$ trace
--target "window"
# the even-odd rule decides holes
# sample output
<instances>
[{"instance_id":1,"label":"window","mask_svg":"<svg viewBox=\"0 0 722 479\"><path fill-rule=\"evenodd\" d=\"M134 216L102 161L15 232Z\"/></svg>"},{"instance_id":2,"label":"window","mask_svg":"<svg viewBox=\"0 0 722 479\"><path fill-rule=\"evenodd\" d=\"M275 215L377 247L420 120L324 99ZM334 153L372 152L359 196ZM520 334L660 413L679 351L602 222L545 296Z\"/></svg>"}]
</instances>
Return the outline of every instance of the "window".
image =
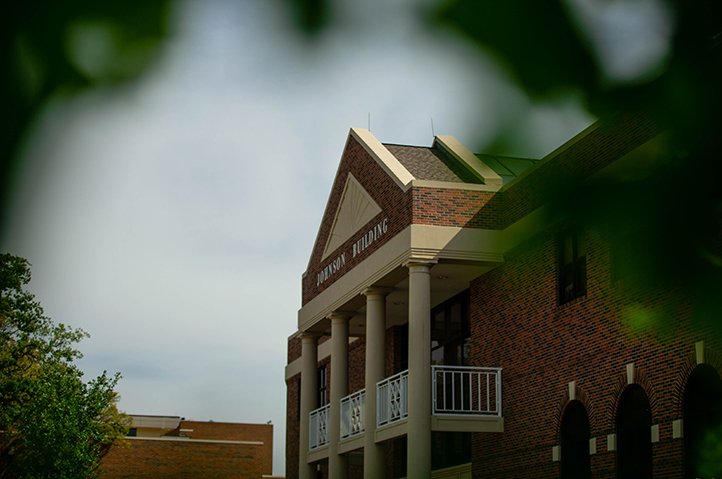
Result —
<instances>
[{"instance_id":1,"label":"window","mask_svg":"<svg viewBox=\"0 0 722 479\"><path fill-rule=\"evenodd\" d=\"M561 234L558 241L558 288L559 304L563 304L571 300L586 294L586 258L584 245L580 234L574 230L569 230Z\"/></svg>"},{"instance_id":2,"label":"window","mask_svg":"<svg viewBox=\"0 0 722 479\"><path fill-rule=\"evenodd\" d=\"M444 432L432 431L432 470L442 469L459 465L471 462L471 434L467 432Z\"/></svg>"},{"instance_id":3,"label":"window","mask_svg":"<svg viewBox=\"0 0 722 479\"><path fill-rule=\"evenodd\" d=\"M470 333L469 324L469 296L468 289L431 310L431 364L448 365L467 365L469 353L468 349Z\"/></svg>"},{"instance_id":4,"label":"window","mask_svg":"<svg viewBox=\"0 0 722 479\"><path fill-rule=\"evenodd\" d=\"M587 413L582 403L576 400L570 402L565 409L562 419L560 431L561 467L561 479L589 479L591 475L591 464L589 452L590 426Z\"/></svg>"},{"instance_id":5,"label":"window","mask_svg":"<svg viewBox=\"0 0 722 479\"><path fill-rule=\"evenodd\" d=\"M691 373L685 389L683 408L684 445L685 451L685 478L710 477L722 477L722 465L716 461L704 460L711 455L706 453L712 447L718 446L715 441L705 444L722 425L722 381L717 372L712 366L705 364L700 364Z\"/></svg>"},{"instance_id":6,"label":"window","mask_svg":"<svg viewBox=\"0 0 722 479\"><path fill-rule=\"evenodd\" d=\"M319 408L328 404L328 385L327 366L323 365L318 368L318 376L317 380L318 388L317 406Z\"/></svg>"},{"instance_id":7,"label":"window","mask_svg":"<svg viewBox=\"0 0 722 479\"><path fill-rule=\"evenodd\" d=\"M408 369L408 323L399 326L395 326L393 330L394 351L393 374L396 374Z\"/></svg>"},{"instance_id":8,"label":"window","mask_svg":"<svg viewBox=\"0 0 722 479\"><path fill-rule=\"evenodd\" d=\"M431 362L436 365L455 366L467 365L469 361L469 340L470 336L469 317L469 294L468 290L455 296L431 310ZM440 469L470 462L471 458L471 434L467 432L434 432L432 434L432 469ZM470 409L469 396L463 393L471 388L469 377L465 375L463 379L457 378L452 382L437 381L436 398L446 406L460 410Z\"/></svg>"},{"instance_id":9,"label":"window","mask_svg":"<svg viewBox=\"0 0 722 479\"><path fill-rule=\"evenodd\" d=\"M618 407L616 422L617 438L617 479L652 479L651 409L646 392L640 386L635 384L627 387L622 394Z\"/></svg>"}]
</instances>

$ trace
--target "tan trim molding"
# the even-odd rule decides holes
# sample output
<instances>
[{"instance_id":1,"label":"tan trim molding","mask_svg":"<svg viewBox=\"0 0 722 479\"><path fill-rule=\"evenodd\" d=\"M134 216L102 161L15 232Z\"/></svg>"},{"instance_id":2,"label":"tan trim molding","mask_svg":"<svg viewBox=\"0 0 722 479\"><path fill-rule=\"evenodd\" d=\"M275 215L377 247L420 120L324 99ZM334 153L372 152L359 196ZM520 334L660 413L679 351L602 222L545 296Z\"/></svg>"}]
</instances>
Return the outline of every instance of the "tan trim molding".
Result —
<instances>
[{"instance_id":1,"label":"tan trim molding","mask_svg":"<svg viewBox=\"0 0 722 479\"><path fill-rule=\"evenodd\" d=\"M344 304L361 294L367 288L375 284L385 276L411 259L419 259L432 261L447 260L476 262L499 263L503 262L503 254L501 250L500 231L425 225L410 225L386 243L364 260L303 306L298 312L298 326L300 331L310 330L318 322L327 317L332 311L343 309Z\"/></svg>"},{"instance_id":2,"label":"tan trim molding","mask_svg":"<svg viewBox=\"0 0 722 479\"><path fill-rule=\"evenodd\" d=\"M498 187L491 185L453 182L429 180L424 180L414 179L411 183L412 187L444 189L450 189L466 191L473 191L494 192L498 191Z\"/></svg>"},{"instance_id":3,"label":"tan trim molding","mask_svg":"<svg viewBox=\"0 0 722 479\"><path fill-rule=\"evenodd\" d=\"M398 160L386 147L367 130L362 128L351 128L350 132L350 136L354 137L377 162L396 183L397 185L405 191L409 189L411 185L411 181L415 178Z\"/></svg>"},{"instance_id":4,"label":"tan trim molding","mask_svg":"<svg viewBox=\"0 0 722 479\"><path fill-rule=\"evenodd\" d=\"M300 357L285 366L285 380L288 380L301 373L302 357ZM331 341L325 341L317 346L317 360L320 362L331 356ZM351 344L359 339L355 337L351 337L349 340L349 344Z\"/></svg>"},{"instance_id":5,"label":"tan trim molding","mask_svg":"<svg viewBox=\"0 0 722 479\"><path fill-rule=\"evenodd\" d=\"M502 178L488 166L481 161L478 157L455 138L449 135L438 135L435 139L438 144L460 163L459 164L489 187L496 191L502 187Z\"/></svg>"}]
</instances>

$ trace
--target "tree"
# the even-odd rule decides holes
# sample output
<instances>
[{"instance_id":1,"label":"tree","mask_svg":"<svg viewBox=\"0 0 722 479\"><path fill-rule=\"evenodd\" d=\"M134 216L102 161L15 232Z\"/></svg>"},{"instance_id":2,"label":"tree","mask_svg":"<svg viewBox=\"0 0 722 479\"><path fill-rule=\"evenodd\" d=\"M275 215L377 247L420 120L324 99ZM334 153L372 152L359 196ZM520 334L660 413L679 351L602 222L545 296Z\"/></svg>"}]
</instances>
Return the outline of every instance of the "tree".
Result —
<instances>
[{"instance_id":1,"label":"tree","mask_svg":"<svg viewBox=\"0 0 722 479\"><path fill-rule=\"evenodd\" d=\"M44 313L40 303L25 288L31 278L29 263L24 259L3 252L0 256L0 477L37 479L48 478L95 478L101 457L113 441L127 433L127 421L116 409L117 395L113 389L121 376L103 374L87 383L82 380L83 373L72 363L83 355L74 347L77 342L88 335L84 331L53 323Z\"/></svg>"}]
</instances>

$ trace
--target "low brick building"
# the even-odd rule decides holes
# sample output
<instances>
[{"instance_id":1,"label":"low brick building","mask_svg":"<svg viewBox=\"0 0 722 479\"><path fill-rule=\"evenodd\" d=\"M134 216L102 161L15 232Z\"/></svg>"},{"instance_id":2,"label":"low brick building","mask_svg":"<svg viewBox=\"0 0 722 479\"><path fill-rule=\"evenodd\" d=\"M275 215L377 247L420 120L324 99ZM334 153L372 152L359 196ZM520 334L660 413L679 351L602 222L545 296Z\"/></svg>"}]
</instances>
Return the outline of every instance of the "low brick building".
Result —
<instances>
[{"instance_id":1,"label":"low brick building","mask_svg":"<svg viewBox=\"0 0 722 479\"><path fill-rule=\"evenodd\" d=\"M593 125L541 160L476 155L451 137L438 136L431 147L382 144L365 129L351 129L302 283L302 300L297 331L288 339L286 465L288 478L346 477L475 478L699 477L696 460L701 453L702 436L722 423L722 344L718 329L694 325L695 307L674 289L647 291L631 288L614 262L619 258L603 235L549 212L549 191L573 184L581 187L598 176L636 173L641 156L648 160L664 145L664 137L651 121L629 114ZM660 312L672 316L665 333L631 324Z\"/></svg>"},{"instance_id":2,"label":"low brick building","mask_svg":"<svg viewBox=\"0 0 722 479\"><path fill-rule=\"evenodd\" d=\"M129 479L133 478L172 479L258 479L272 476L273 437L273 425L251 424L204 421L191 421L172 416L151 416L133 415L129 436L111 448L102 461L100 479Z\"/></svg>"}]
</instances>

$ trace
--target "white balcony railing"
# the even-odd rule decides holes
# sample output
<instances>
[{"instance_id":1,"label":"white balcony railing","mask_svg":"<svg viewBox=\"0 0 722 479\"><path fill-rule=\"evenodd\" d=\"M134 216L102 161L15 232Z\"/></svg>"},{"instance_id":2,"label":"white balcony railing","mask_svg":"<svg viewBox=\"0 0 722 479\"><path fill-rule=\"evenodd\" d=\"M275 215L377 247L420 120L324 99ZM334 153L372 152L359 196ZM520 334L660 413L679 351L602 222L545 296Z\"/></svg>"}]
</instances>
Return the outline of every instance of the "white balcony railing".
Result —
<instances>
[{"instance_id":1,"label":"white balcony railing","mask_svg":"<svg viewBox=\"0 0 722 479\"><path fill-rule=\"evenodd\" d=\"M365 389L345 397L341 400L340 407L340 438L344 439L356 436L364 432L365 391Z\"/></svg>"},{"instance_id":2,"label":"white balcony railing","mask_svg":"<svg viewBox=\"0 0 722 479\"><path fill-rule=\"evenodd\" d=\"M434 415L475 415L501 417L502 392L501 385L501 368L455 366L433 365L432 370L432 404Z\"/></svg>"},{"instance_id":3,"label":"white balcony railing","mask_svg":"<svg viewBox=\"0 0 722 479\"><path fill-rule=\"evenodd\" d=\"M408 414L407 406L408 404L408 369L402 372L381 381L377 383L377 425L381 426L399 421L406 418Z\"/></svg>"},{"instance_id":4,"label":"white balcony railing","mask_svg":"<svg viewBox=\"0 0 722 479\"><path fill-rule=\"evenodd\" d=\"M330 405L326 405L309 413L309 450L314 450L320 447L327 445L329 441L328 429Z\"/></svg>"}]
</instances>

